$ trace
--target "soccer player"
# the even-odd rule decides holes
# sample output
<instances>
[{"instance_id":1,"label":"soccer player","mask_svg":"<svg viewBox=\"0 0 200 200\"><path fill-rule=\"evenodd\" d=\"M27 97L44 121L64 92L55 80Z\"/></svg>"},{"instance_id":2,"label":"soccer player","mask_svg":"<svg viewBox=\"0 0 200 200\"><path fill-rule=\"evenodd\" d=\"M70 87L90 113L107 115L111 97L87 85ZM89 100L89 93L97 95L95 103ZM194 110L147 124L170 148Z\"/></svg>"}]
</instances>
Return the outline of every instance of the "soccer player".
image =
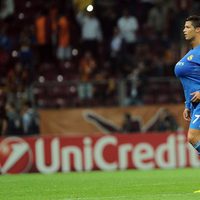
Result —
<instances>
[{"instance_id":1,"label":"soccer player","mask_svg":"<svg viewBox=\"0 0 200 200\"><path fill-rule=\"evenodd\" d=\"M186 19L183 31L185 38L185 40L190 42L192 49L176 64L175 69L175 74L180 80L183 86L185 97L185 108L183 112L183 116L185 120L190 122L188 133L188 140L198 152L200 156L200 16L193 15Z\"/></svg>"}]
</instances>

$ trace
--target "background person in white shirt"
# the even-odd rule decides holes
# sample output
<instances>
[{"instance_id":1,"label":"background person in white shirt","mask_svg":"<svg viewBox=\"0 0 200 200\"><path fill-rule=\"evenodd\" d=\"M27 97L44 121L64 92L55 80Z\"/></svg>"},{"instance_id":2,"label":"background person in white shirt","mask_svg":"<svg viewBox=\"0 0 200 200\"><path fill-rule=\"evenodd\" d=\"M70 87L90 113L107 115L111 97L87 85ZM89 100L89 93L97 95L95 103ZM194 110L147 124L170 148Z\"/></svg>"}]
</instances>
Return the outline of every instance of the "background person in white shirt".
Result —
<instances>
[{"instance_id":1,"label":"background person in white shirt","mask_svg":"<svg viewBox=\"0 0 200 200\"><path fill-rule=\"evenodd\" d=\"M130 16L130 11L128 9L124 9L123 14L118 20L117 25L124 41L125 42L126 50L131 53L133 50L135 42L136 44L137 38L137 32L139 27L137 18L131 15Z\"/></svg>"},{"instance_id":2,"label":"background person in white shirt","mask_svg":"<svg viewBox=\"0 0 200 200\"><path fill-rule=\"evenodd\" d=\"M98 54L99 44L102 40L102 31L100 23L98 19L95 15L94 12L90 12L84 11L86 12L79 12L76 17L77 20L81 27L81 33L82 47L81 45L83 52L84 52L88 51L93 52L94 56Z\"/></svg>"}]
</instances>

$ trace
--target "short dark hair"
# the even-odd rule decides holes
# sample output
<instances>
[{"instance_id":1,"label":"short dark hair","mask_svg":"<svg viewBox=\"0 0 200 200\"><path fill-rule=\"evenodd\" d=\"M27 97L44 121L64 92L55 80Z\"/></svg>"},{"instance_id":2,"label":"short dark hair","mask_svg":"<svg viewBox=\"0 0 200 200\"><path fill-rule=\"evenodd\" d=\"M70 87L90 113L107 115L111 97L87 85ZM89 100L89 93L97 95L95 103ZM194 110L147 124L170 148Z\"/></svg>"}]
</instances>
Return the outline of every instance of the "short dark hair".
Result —
<instances>
[{"instance_id":1,"label":"short dark hair","mask_svg":"<svg viewBox=\"0 0 200 200\"><path fill-rule=\"evenodd\" d=\"M187 21L191 21L193 26L194 26L194 28L200 27L200 16L196 15L191 15L193 16L189 16L186 20Z\"/></svg>"}]
</instances>

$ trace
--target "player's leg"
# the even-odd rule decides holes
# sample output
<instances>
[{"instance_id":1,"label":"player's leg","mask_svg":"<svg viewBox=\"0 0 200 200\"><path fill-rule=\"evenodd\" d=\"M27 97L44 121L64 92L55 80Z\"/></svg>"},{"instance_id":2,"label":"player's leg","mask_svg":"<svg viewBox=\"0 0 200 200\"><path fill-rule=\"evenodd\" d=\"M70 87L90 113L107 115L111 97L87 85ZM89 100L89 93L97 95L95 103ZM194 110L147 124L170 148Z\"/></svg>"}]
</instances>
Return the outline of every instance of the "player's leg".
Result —
<instances>
[{"instance_id":1,"label":"player's leg","mask_svg":"<svg viewBox=\"0 0 200 200\"><path fill-rule=\"evenodd\" d=\"M200 153L200 130L196 129L194 129L190 128L188 132L188 140L192 145L198 152L199 155Z\"/></svg>"},{"instance_id":2,"label":"player's leg","mask_svg":"<svg viewBox=\"0 0 200 200\"><path fill-rule=\"evenodd\" d=\"M192 113L190 125L188 133L188 140L198 152L200 155L200 103L196 105Z\"/></svg>"}]
</instances>

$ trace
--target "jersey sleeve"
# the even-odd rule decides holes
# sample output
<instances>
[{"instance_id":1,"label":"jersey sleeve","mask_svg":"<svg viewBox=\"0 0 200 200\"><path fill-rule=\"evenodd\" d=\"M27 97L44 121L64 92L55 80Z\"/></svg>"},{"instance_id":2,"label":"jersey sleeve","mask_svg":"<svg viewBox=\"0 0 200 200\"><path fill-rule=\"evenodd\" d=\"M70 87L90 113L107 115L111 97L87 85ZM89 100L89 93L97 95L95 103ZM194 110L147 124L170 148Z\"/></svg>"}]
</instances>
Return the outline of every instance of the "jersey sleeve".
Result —
<instances>
[{"instance_id":1,"label":"jersey sleeve","mask_svg":"<svg viewBox=\"0 0 200 200\"><path fill-rule=\"evenodd\" d=\"M190 102L186 101L185 102L185 108L189 109L190 111Z\"/></svg>"}]
</instances>

